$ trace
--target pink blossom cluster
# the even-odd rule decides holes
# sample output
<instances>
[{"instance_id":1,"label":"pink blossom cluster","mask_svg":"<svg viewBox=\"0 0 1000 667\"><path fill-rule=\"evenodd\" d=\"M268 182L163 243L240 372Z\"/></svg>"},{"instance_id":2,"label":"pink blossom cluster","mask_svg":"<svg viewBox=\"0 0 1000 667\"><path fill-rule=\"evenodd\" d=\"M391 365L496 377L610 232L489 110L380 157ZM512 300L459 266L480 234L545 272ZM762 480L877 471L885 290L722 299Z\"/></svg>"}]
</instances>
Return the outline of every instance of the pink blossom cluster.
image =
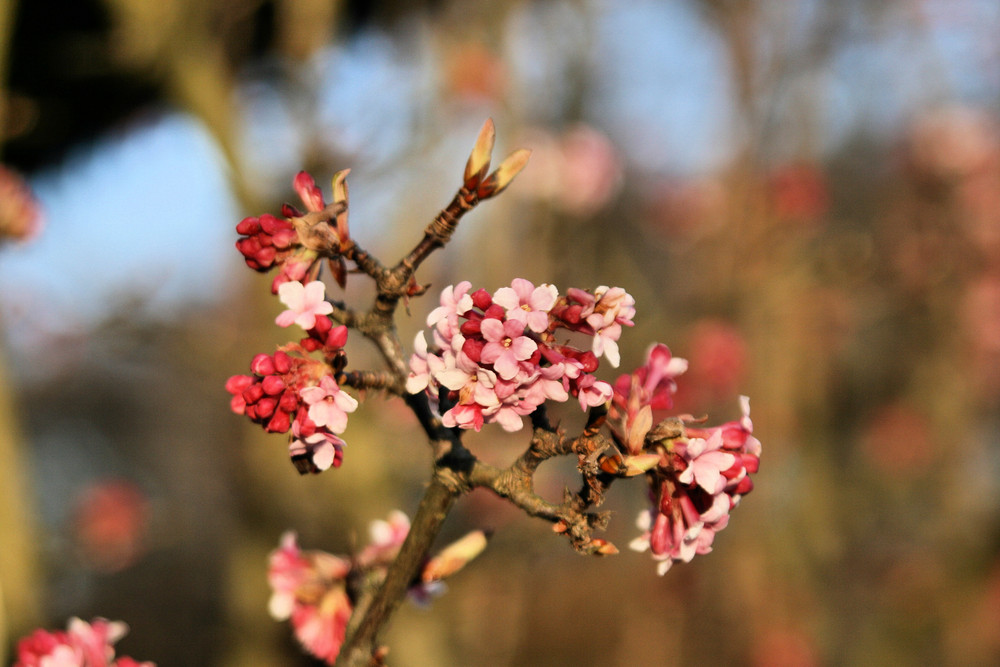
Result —
<instances>
[{"instance_id":1,"label":"pink blossom cluster","mask_svg":"<svg viewBox=\"0 0 1000 667\"><path fill-rule=\"evenodd\" d=\"M687 362L672 356L666 345L657 344L650 347L645 364L629 375L622 375L615 383L610 414L611 431L632 457L643 458L652 452L659 458L645 471L650 487L651 510L640 513L638 526L644 532L629 545L637 551L650 550L659 564L657 571L663 575L675 561L689 562L695 555L711 552L715 534L729 524L729 513L754 486L749 474L757 472L760 462L760 441L753 437L753 424L750 420L750 401L746 396L740 398L743 414L739 420L708 428L685 423L677 433L657 433L653 428L653 412L671 408L677 387L675 378L687 369Z\"/></svg>"},{"instance_id":2,"label":"pink blossom cluster","mask_svg":"<svg viewBox=\"0 0 1000 667\"><path fill-rule=\"evenodd\" d=\"M124 622L114 622L99 618L88 623L78 618L74 618L69 621L66 631L49 631L38 629L18 642L17 649L18 658L13 667L156 667L152 662L139 662L126 656L116 658L113 645L127 633L128 627Z\"/></svg>"},{"instance_id":3,"label":"pink blossom cluster","mask_svg":"<svg viewBox=\"0 0 1000 667\"><path fill-rule=\"evenodd\" d=\"M247 265L258 272L266 272L278 266L280 271L272 283L272 292L277 293L280 286L289 281L304 281L308 275L314 277L318 269L318 254L310 248L296 224L305 214L292 205L283 204L281 218L270 214L245 218L235 227L241 237L236 243L236 247L243 256ZM309 213L326 215L329 223L329 215L322 193L311 176L305 172L299 172L293 180L293 186ZM346 211L336 216L335 227L339 243L343 246L349 242ZM334 197L338 200L338 188L344 194L340 199L346 203L345 171L340 173L334 183L335 190ZM331 267L340 282L346 273L342 257L331 261Z\"/></svg>"},{"instance_id":4,"label":"pink blossom cluster","mask_svg":"<svg viewBox=\"0 0 1000 667\"><path fill-rule=\"evenodd\" d=\"M280 348L273 355L257 354L250 363L251 374L230 376L225 388L232 396L230 405L233 412L246 416L269 432L291 432L289 451L292 461L300 473L315 473L341 465L345 443L339 436L345 431L349 414L357 409L358 401L342 390L334 377L347 362L342 347L346 341L348 329L344 326L334 327L328 317L317 316L307 336L299 344L291 343ZM328 363L311 358L308 353L321 349Z\"/></svg>"},{"instance_id":5,"label":"pink blossom cluster","mask_svg":"<svg viewBox=\"0 0 1000 667\"><path fill-rule=\"evenodd\" d=\"M470 293L471 284L467 281L443 289L439 306L428 315L427 326L432 327L434 346L429 346L422 331L417 335L407 385L409 393L425 391L443 411L442 422L449 427L481 429L484 423L498 422L507 432L523 428L523 419L547 400L564 401L576 396L583 410L606 403L612 396L611 386L592 375L602 354L616 367L619 360L617 342L624 326L631 326L635 311L633 298L621 288L600 287L592 292L573 288L563 297L553 285L537 285L518 277L508 286L490 293L483 289ZM590 336L590 349L581 350L558 338L562 332Z\"/></svg>"},{"instance_id":6,"label":"pink blossom cluster","mask_svg":"<svg viewBox=\"0 0 1000 667\"><path fill-rule=\"evenodd\" d=\"M742 415L740 419L715 427L699 427L687 421L679 433L657 433L653 428L652 410L670 409L676 388L675 377L686 370L686 361L672 357L666 345L658 344L650 347L646 363L630 375L623 375L616 381L610 414L613 432L632 456L643 456L646 452L658 454L658 462L647 470L652 508L640 514L638 526L644 532L629 545L640 552L649 549L659 562L658 571L662 576L676 561L688 562L696 555L710 552L716 533L727 526L730 512L754 486L749 475L758 471L761 444L752 434L748 397L741 397Z\"/></svg>"},{"instance_id":7,"label":"pink blossom cluster","mask_svg":"<svg viewBox=\"0 0 1000 667\"><path fill-rule=\"evenodd\" d=\"M370 543L358 554L351 558L317 550L301 551L294 532L287 532L282 536L279 548L271 552L268 579L272 592L268 611L275 620L290 621L294 634L305 650L313 656L330 664L336 661L354 605L347 582L367 579L374 572L384 572L394 560L409 532L411 522L405 514L397 510L390 513L388 520L373 521L370 527ZM442 578L456 571L482 551L486 537L479 531L475 531L442 550L439 556L426 561L418 581L409 588L410 599L418 603L424 603L443 590ZM442 568L442 556L449 564Z\"/></svg>"}]
</instances>

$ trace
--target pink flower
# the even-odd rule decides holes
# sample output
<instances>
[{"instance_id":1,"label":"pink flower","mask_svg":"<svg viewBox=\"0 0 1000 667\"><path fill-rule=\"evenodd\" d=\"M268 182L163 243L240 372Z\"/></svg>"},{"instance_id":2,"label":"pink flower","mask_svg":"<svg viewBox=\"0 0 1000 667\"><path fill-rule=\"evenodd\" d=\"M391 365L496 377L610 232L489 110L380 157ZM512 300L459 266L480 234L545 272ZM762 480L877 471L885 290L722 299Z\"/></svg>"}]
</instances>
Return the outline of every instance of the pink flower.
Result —
<instances>
[{"instance_id":1,"label":"pink flower","mask_svg":"<svg viewBox=\"0 0 1000 667\"><path fill-rule=\"evenodd\" d=\"M509 287L500 288L493 294L493 302L506 309L506 319L518 321L532 331L539 333L543 332L549 327L549 312L555 304L558 297L558 291L554 286L546 284L535 287L530 281L520 278L515 278Z\"/></svg>"},{"instance_id":2,"label":"pink flower","mask_svg":"<svg viewBox=\"0 0 1000 667\"><path fill-rule=\"evenodd\" d=\"M472 284L468 281L464 281L453 287L449 285L442 292L440 298L440 306L434 309L427 317L427 326L436 327L444 335L449 338L457 332L458 322L458 317L472 309L473 305L472 298L467 294Z\"/></svg>"},{"instance_id":3,"label":"pink flower","mask_svg":"<svg viewBox=\"0 0 1000 667\"><path fill-rule=\"evenodd\" d=\"M483 363L492 364L497 373L502 379L509 380L514 378L520 370L519 362L529 359L538 347L535 341L523 335L524 323L516 320L507 320L502 322L498 319L486 318L481 322L481 332L483 337L487 342L482 351L481 359Z\"/></svg>"},{"instance_id":4,"label":"pink flower","mask_svg":"<svg viewBox=\"0 0 1000 667\"><path fill-rule=\"evenodd\" d=\"M325 300L325 285L320 281L312 281L305 285L297 281L291 281L281 284L278 288L279 299L289 308L280 314L275 321L279 326L286 327L294 323L307 330L315 328L317 316L330 314L333 310L332 305Z\"/></svg>"},{"instance_id":5,"label":"pink flower","mask_svg":"<svg viewBox=\"0 0 1000 667\"><path fill-rule=\"evenodd\" d=\"M317 427L325 427L336 434L341 434L346 429L347 421L347 413L354 412L358 405L358 401L341 390L331 375L323 375L318 386L303 387L299 392L302 399L308 406L308 415Z\"/></svg>"},{"instance_id":6,"label":"pink flower","mask_svg":"<svg viewBox=\"0 0 1000 667\"><path fill-rule=\"evenodd\" d=\"M617 343L622 333L621 325L632 326L635 313L634 298L622 288L601 286L595 290L594 312L586 317L587 323L593 328L595 335L591 350L598 356L604 355L614 367L619 367L620 357Z\"/></svg>"},{"instance_id":7,"label":"pink flower","mask_svg":"<svg viewBox=\"0 0 1000 667\"><path fill-rule=\"evenodd\" d=\"M582 374L576 382L577 396L582 409L586 410L591 407L602 405L611 399L613 393L611 385L606 382L597 380L593 375L587 374Z\"/></svg>"},{"instance_id":8,"label":"pink flower","mask_svg":"<svg viewBox=\"0 0 1000 667\"><path fill-rule=\"evenodd\" d=\"M289 446L289 454L293 464L301 474L322 472L332 467L339 467L343 459L343 450L346 444L343 440L325 429L318 429L307 437L301 434L302 429L300 420L296 419L292 424L292 436Z\"/></svg>"},{"instance_id":9,"label":"pink flower","mask_svg":"<svg viewBox=\"0 0 1000 667\"><path fill-rule=\"evenodd\" d=\"M720 431L715 431L707 440L700 438L687 439L684 456L688 461L688 467L678 475L678 481L685 484L696 484L712 495L718 494L726 487L727 479L723 476L723 472L731 468L736 461L736 457L732 454L721 450L723 443Z\"/></svg>"}]
</instances>

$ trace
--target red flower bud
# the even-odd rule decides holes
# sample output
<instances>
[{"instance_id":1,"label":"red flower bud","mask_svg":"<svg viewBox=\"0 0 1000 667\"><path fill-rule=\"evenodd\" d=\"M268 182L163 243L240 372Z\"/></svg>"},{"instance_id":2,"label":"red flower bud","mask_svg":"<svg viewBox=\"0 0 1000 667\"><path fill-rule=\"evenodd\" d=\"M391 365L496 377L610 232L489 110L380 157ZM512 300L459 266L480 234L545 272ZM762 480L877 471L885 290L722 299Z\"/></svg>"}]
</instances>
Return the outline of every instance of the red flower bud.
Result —
<instances>
[{"instance_id":1,"label":"red flower bud","mask_svg":"<svg viewBox=\"0 0 1000 667\"><path fill-rule=\"evenodd\" d=\"M288 373L291 368L291 364L292 358L286 353L279 350L274 354L275 372L282 374Z\"/></svg>"},{"instance_id":2,"label":"red flower bud","mask_svg":"<svg viewBox=\"0 0 1000 667\"><path fill-rule=\"evenodd\" d=\"M506 313L505 309L503 307L496 304L491 304L484 312L484 318L492 318L501 320L505 317Z\"/></svg>"},{"instance_id":3,"label":"red flower bud","mask_svg":"<svg viewBox=\"0 0 1000 667\"><path fill-rule=\"evenodd\" d=\"M348 335L348 329L345 325L341 325L333 329L332 328L326 338L326 347L331 348L342 348L346 343Z\"/></svg>"},{"instance_id":4,"label":"red flower bud","mask_svg":"<svg viewBox=\"0 0 1000 667\"><path fill-rule=\"evenodd\" d=\"M278 232L289 228L290 224L285 220L281 219L269 214L260 215L259 222L260 229L268 235L273 235Z\"/></svg>"},{"instance_id":5,"label":"red flower bud","mask_svg":"<svg viewBox=\"0 0 1000 667\"><path fill-rule=\"evenodd\" d=\"M264 394L263 389L259 383L255 383L242 392L243 400L249 405L256 403Z\"/></svg>"},{"instance_id":6,"label":"red flower bud","mask_svg":"<svg viewBox=\"0 0 1000 667\"><path fill-rule=\"evenodd\" d=\"M249 258L253 258L262 247L257 237L240 238L235 245L238 251L246 257Z\"/></svg>"},{"instance_id":7,"label":"red flower bud","mask_svg":"<svg viewBox=\"0 0 1000 667\"><path fill-rule=\"evenodd\" d=\"M484 311L493 304L491 295L484 289L481 288L471 295L474 306Z\"/></svg>"},{"instance_id":8,"label":"red flower bud","mask_svg":"<svg viewBox=\"0 0 1000 667\"><path fill-rule=\"evenodd\" d=\"M286 412L291 412L297 410L300 403L298 395L290 389L287 389L282 395L279 401L279 407Z\"/></svg>"},{"instance_id":9,"label":"red flower bud","mask_svg":"<svg viewBox=\"0 0 1000 667\"><path fill-rule=\"evenodd\" d=\"M750 492L754 487L753 483L750 477L746 475L740 482L737 486L733 493L741 495L744 495Z\"/></svg>"},{"instance_id":10,"label":"red flower bud","mask_svg":"<svg viewBox=\"0 0 1000 667\"><path fill-rule=\"evenodd\" d=\"M577 358L583 365L584 372L589 373L595 372L598 368L599 362L596 356L593 352L587 351L577 357Z\"/></svg>"},{"instance_id":11,"label":"red flower bud","mask_svg":"<svg viewBox=\"0 0 1000 667\"><path fill-rule=\"evenodd\" d=\"M479 363L482 351L485 345L485 341L480 339L471 338L467 338L463 345L462 350L474 363Z\"/></svg>"},{"instance_id":12,"label":"red flower bud","mask_svg":"<svg viewBox=\"0 0 1000 667\"><path fill-rule=\"evenodd\" d=\"M257 418L264 419L269 418L273 414L277 404L277 401L273 398L262 398L256 405Z\"/></svg>"},{"instance_id":13,"label":"red flower bud","mask_svg":"<svg viewBox=\"0 0 1000 667\"><path fill-rule=\"evenodd\" d=\"M240 221L236 227L236 232L242 235L250 236L258 233L261 229L261 227L259 219L254 217L247 217Z\"/></svg>"},{"instance_id":14,"label":"red flower bud","mask_svg":"<svg viewBox=\"0 0 1000 667\"><path fill-rule=\"evenodd\" d=\"M275 396L282 393L286 387L284 379L280 376L276 375L268 375L262 379L261 386L264 393L270 396Z\"/></svg>"},{"instance_id":15,"label":"red flower bud","mask_svg":"<svg viewBox=\"0 0 1000 667\"><path fill-rule=\"evenodd\" d=\"M287 432L292 424L288 413L281 410L277 410L265 427L265 430L269 432Z\"/></svg>"},{"instance_id":16,"label":"red flower bud","mask_svg":"<svg viewBox=\"0 0 1000 667\"><path fill-rule=\"evenodd\" d=\"M274 359L269 355L261 353L254 356L250 365L251 371L260 376L265 376L274 374L275 370Z\"/></svg>"},{"instance_id":17,"label":"red flower bud","mask_svg":"<svg viewBox=\"0 0 1000 667\"><path fill-rule=\"evenodd\" d=\"M256 381L253 377L246 375L234 375L228 379L225 386L227 391L232 394L240 394L248 387Z\"/></svg>"}]
</instances>

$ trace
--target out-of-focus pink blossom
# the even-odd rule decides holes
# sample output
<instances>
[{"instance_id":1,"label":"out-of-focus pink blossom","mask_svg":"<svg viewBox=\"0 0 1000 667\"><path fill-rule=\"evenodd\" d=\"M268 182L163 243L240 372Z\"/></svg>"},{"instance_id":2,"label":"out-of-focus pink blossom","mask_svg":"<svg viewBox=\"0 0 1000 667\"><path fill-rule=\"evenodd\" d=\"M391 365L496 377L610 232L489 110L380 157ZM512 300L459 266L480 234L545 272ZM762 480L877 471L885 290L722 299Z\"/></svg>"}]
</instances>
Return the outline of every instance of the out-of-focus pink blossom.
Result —
<instances>
[{"instance_id":1,"label":"out-of-focus pink blossom","mask_svg":"<svg viewBox=\"0 0 1000 667\"><path fill-rule=\"evenodd\" d=\"M705 404L713 404L732 396L745 379L748 362L747 344L739 331L732 325L722 320L704 319L696 323L690 332L689 354L690 364L681 393L677 398L680 409L694 412L704 409Z\"/></svg>"},{"instance_id":2,"label":"out-of-focus pink blossom","mask_svg":"<svg viewBox=\"0 0 1000 667\"><path fill-rule=\"evenodd\" d=\"M156 667L152 662L139 663L128 657L116 658L113 645L129 631L124 622L114 622L99 618L88 623L78 618L72 618L68 624L67 631L50 632L39 629L19 641L17 649L18 658L13 667Z\"/></svg>"},{"instance_id":3,"label":"out-of-focus pink blossom","mask_svg":"<svg viewBox=\"0 0 1000 667\"><path fill-rule=\"evenodd\" d=\"M602 131L587 125L577 124L558 137L542 130L534 130L527 142L532 145L532 160L526 171L530 175L520 191L551 203L558 209L572 215L584 216L592 214L607 205L620 189L623 171L621 158L613 143Z\"/></svg>"},{"instance_id":4,"label":"out-of-focus pink blossom","mask_svg":"<svg viewBox=\"0 0 1000 667\"><path fill-rule=\"evenodd\" d=\"M297 281L291 281L280 285L278 289L279 299L289 308L277 316L275 321L279 326L287 327L294 323L307 330L315 328L317 316L332 314L333 306L325 300L325 284L321 281L312 281L305 285Z\"/></svg>"},{"instance_id":5,"label":"out-of-focus pink blossom","mask_svg":"<svg viewBox=\"0 0 1000 667\"><path fill-rule=\"evenodd\" d=\"M28 183L17 173L0 165L0 244L8 240L25 241L32 239L38 234L42 226L41 210Z\"/></svg>"},{"instance_id":6,"label":"out-of-focus pink blossom","mask_svg":"<svg viewBox=\"0 0 1000 667\"><path fill-rule=\"evenodd\" d=\"M335 662L345 637L347 624L354 610L348 587L348 581L361 581L371 577L384 577L387 569L394 561L409 532L410 520L404 513L394 509L386 520L375 520L370 527L371 542L353 559L317 550L301 551L294 532L286 532L269 559L268 582L272 592L268 605L269 612L276 621L290 621L294 635L307 652L328 664ZM440 580L456 572L485 548L486 536L477 531L448 546L437 556L428 560L418 580L411 585L408 591L413 602L424 605L434 595L444 591Z\"/></svg>"},{"instance_id":7,"label":"out-of-focus pink blossom","mask_svg":"<svg viewBox=\"0 0 1000 667\"><path fill-rule=\"evenodd\" d=\"M908 156L911 167L921 176L927 178L952 180L967 176L981 168L1000 147L1000 129L988 113L968 107L948 106L923 115L914 122L910 131Z\"/></svg>"},{"instance_id":8,"label":"out-of-focus pink blossom","mask_svg":"<svg viewBox=\"0 0 1000 667\"><path fill-rule=\"evenodd\" d=\"M117 572L134 564L144 552L147 526L150 516L149 500L135 484L122 480L105 480L89 486L78 497L74 513L74 528L77 544L87 562L96 569L106 572Z\"/></svg>"},{"instance_id":9,"label":"out-of-focus pink blossom","mask_svg":"<svg viewBox=\"0 0 1000 667\"><path fill-rule=\"evenodd\" d=\"M914 407L903 402L897 402L880 407L869 422L861 439L861 450L871 463L883 473L892 476L918 473L927 469L934 459L934 445L930 420L925 414Z\"/></svg>"},{"instance_id":10,"label":"out-of-focus pink blossom","mask_svg":"<svg viewBox=\"0 0 1000 667\"><path fill-rule=\"evenodd\" d=\"M828 212L830 204L829 188L826 176L819 166L812 163L799 162L782 166L771 173L769 180L769 192L774 208L775 213L781 220L800 225L813 225Z\"/></svg>"},{"instance_id":11,"label":"out-of-focus pink blossom","mask_svg":"<svg viewBox=\"0 0 1000 667\"><path fill-rule=\"evenodd\" d=\"M353 609L346 592L346 580L351 568L350 561L321 551L303 551L299 548L295 534L290 532L283 534L279 548L271 553L268 580L272 593L268 607L274 620L290 620L295 636L309 653L331 665L335 661L346 632L346 627Z\"/></svg>"},{"instance_id":12,"label":"out-of-focus pink blossom","mask_svg":"<svg viewBox=\"0 0 1000 667\"><path fill-rule=\"evenodd\" d=\"M399 510L392 510L387 520L374 520L369 526L369 543L359 555L357 560L361 565L369 566L376 564L387 564L392 562L398 553L410 530L410 521L407 515Z\"/></svg>"}]
</instances>

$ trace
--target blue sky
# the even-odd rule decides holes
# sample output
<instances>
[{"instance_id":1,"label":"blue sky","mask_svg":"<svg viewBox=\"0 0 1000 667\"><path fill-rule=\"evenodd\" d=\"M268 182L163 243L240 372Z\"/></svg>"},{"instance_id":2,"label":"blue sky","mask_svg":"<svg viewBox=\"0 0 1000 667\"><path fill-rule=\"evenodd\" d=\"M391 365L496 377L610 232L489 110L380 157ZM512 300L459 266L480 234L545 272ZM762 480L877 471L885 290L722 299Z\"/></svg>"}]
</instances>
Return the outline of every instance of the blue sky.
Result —
<instances>
[{"instance_id":1,"label":"blue sky","mask_svg":"<svg viewBox=\"0 0 1000 667\"><path fill-rule=\"evenodd\" d=\"M167 316L193 299L209 302L222 298L242 265L232 248L235 225L241 215L228 187L225 164L209 135L190 116L163 111L76 150L62 165L35 176L32 182L48 221L43 234L30 244L6 247L0 254L0 307L15 353L39 332L86 328L106 316L122 297L141 305L143 315ZM606 131L635 170L677 175L704 173L723 164L734 148L725 52L716 34L686 3L639 0L630 3L592 2L593 23L578 21L568 3L543 3L511 18L506 54L528 112L544 121L547 101L565 92L564 57L586 39L590 47L586 54L590 83L586 119ZM808 74L826 82L827 142L835 144L860 122L882 131L897 128L913 110L943 97L995 104L1000 94L1000 76L981 65L998 60L991 28L1000 25L1000 4L994 0L934 1L923 4L924 30L913 32L910 15L900 17L900 28L880 35L861 21L852 44L835 55L828 70ZM382 189L352 183L352 218L380 220L392 204L385 192L413 173L394 174L393 161L399 146L406 144L414 123L425 122L436 85L432 53L418 26L403 39L370 30L325 51L312 65L323 92L317 100L318 120L335 149L378 171ZM296 129L296 114L272 88L248 81L238 93L246 112L245 152L256 185L270 196L286 192L304 139ZM453 131L456 151L464 152L484 116L477 109ZM316 176L328 191L327 175Z\"/></svg>"}]
</instances>

